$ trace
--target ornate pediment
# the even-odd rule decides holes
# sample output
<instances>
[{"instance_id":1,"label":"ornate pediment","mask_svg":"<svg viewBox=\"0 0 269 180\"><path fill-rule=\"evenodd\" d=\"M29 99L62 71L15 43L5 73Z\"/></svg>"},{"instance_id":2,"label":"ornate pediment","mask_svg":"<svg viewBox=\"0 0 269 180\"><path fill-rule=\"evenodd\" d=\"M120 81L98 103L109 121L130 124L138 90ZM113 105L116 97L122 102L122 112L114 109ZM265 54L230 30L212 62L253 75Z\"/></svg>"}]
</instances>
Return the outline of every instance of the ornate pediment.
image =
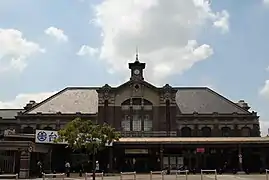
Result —
<instances>
[{"instance_id":1,"label":"ornate pediment","mask_svg":"<svg viewBox=\"0 0 269 180\"><path fill-rule=\"evenodd\" d=\"M112 87L110 85L106 84L98 90L99 105L100 104L104 104L105 101L108 100L108 103L112 103L111 102L113 96L111 95L112 91Z\"/></svg>"},{"instance_id":2,"label":"ornate pediment","mask_svg":"<svg viewBox=\"0 0 269 180\"><path fill-rule=\"evenodd\" d=\"M109 100L110 96L110 94L109 94L111 90L111 86L110 86L107 84L106 84L102 87L101 91L102 90L103 95L103 99L105 100Z\"/></svg>"},{"instance_id":3,"label":"ornate pediment","mask_svg":"<svg viewBox=\"0 0 269 180\"><path fill-rule=\"evenodd\" d=\"M165 103L168 99L171 103L175 102L176 92L177 91L173 89L173 87L168 84L167 84L163 86L161 90L161 92L160 99L162 103Z\"/></svg>"}]
</instances>

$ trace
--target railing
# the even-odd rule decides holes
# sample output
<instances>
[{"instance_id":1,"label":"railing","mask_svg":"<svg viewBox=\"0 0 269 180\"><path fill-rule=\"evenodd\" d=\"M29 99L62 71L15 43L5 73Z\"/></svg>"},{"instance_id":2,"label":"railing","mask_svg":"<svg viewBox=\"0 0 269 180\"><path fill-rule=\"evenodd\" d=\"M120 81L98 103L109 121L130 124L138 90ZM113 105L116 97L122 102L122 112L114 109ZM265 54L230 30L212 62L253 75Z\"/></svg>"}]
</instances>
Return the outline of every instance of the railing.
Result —
<instances>
[{"instance_id":1,"label":"railing","mask_svg":"<svg viewBox=\"0 0 269 180\"><path fill-rule=\"evenodd\" d=\"M122 134L121 135L121 137L175 137L177 136L177 132L175 131L169 131L171 132L163 131L122 131L118 133Z\"/></svg>"},{"instance_id":2,"label":"railing","mask_svg":"<svg viewBox=\"0 0 269 180\"><path fill-rule=\"evenodd\" d=\"M2 178L6 179L4 178L11 179L16 179L17 180L18 178L18 174L1 174L0 176L1 180Z\"/></svg>"}]
</instances>

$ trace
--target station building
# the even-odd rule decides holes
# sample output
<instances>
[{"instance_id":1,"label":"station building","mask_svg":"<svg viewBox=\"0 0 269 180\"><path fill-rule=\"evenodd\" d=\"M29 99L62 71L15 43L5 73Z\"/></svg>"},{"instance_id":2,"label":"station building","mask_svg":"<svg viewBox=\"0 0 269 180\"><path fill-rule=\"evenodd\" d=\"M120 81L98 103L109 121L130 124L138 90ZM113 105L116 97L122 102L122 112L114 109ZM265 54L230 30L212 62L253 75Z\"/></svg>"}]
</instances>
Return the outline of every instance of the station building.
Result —
<instances>
[{"instance_id":1,"label":"station building","mask_svg":"<svg viewBox=\"0 0 269 180\"><path fill-rule=\"evenodd\" d=\"M70 161L73 170L77 171L83 164L87 170L89 163L85 153L74 153L61 144L55 144L47 138L40 138L40 132L50 135L55 133L67 123L77 117L91 120L101 124L105 122L109 124L122 134L119 141L114 143L98 154L98 158L101 168L108 172L114 172L134 170L138 172L147 172L151 170L160 170L168 167L175 168L183 166L191 170L198 170L202 168L221 168L225 165L226 169L233 169L255 171L268 167L268 156L269 138L260 136L259 117L256 112L250 112L248 104L243 100L234 102L207 87L173 87L167 84L162 87L157 87L144 80L144 71L146 64L139 61L137 56L133 63L129 63L130 75L130 80L117 87L112 87L107 84L101 87L68 87L39 103L31 101L22 109L0 109L0 129L2 134L0 145L0 169L8 173L19 173L21 178L27 178L34 175L37 161L41 160L44 165L45 171L63 171L65 160Z\"/></svg>"}]
</instances>

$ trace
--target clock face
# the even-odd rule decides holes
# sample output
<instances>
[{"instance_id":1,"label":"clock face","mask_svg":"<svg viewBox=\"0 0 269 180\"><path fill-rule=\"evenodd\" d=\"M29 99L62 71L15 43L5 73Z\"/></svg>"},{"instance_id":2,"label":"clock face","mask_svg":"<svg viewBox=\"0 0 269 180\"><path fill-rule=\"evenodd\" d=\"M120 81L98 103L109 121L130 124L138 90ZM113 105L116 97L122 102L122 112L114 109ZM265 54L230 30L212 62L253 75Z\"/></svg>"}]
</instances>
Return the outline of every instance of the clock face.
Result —
<instances>
[{"instance_id":1,"label":"clock face","mask_svg":"<svg viewBox=\"0 0 269 180\"><path fill-rule=\"evenodd\" d=\"M140 74L140 72L137 68L135 71L134 69L134 74L136 75Z\"/></svg>"}]
</instances>

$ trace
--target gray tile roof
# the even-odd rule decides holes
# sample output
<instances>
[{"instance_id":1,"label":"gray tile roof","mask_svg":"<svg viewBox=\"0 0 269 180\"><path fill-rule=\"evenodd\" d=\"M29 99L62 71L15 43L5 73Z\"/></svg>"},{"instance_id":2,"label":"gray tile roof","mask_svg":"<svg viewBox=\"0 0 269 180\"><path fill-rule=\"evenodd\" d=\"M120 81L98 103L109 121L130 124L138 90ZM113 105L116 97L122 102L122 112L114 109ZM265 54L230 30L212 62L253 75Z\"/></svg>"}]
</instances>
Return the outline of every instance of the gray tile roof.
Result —
<instances>
[{"instance_id":1,"label":"gray tile roof","mask_svg":"<svg viewBox=\"0 0 269 180\"><path fill-rule=\"evenodd\" d=\"M48 114L60 112L64 114L72 114L78 112L86 114L94 114L98 112L98 94L96 90L92 88L66 88L40 103L33 108L26 112L24 113L29 114L34 114L39 112Z\"/></svg>"},{"instance_id":2,"label":"gray tile roof","mask_svg":"<svg viewBox=\"0 0 269 180\"><path fill-rule=\"evenodd\" d=\"M98 94L95 88L79 88L76 87L72 88L67 88L59 92L47 99L37 105L24 113L29 114L34 114L39 112L48 114L60 112L64 114L72 114L78 112L89 114L93 114L98 113ZM177 88L176 101L178 106L181 113L191 113L195 112L202 113L211 113L215 112L222 113L232 113L234 112L248 114L250 113L231 101L208 88L204 87L198 88L188 87L190 88Z\"/></svg>"},{"instance_id":3,"label":"gray tile roof","mask_svg":"<svg viewBox=\"0 0 269 180\"><path fill-rule=\"evenodd\" d=\"M15 116L17 116L17 113L21 111L24 111L24 109L0 109L0 118L5 119L15 119Z\"/></svg>"},{"instance_id":4,"label":"gray tile roof","mask_svg":"<svg viewBox=\"0 0 269 180\"><path fill-rule=\"evenodd\" d=\"M178 90L176 96L176 102L182 114L183 113L191 113L195 112L202 113L211 113L215 112L222 113L232 113L234 112L246 114L251 113L243 109L231 101L212 90L208 88L202 88L204 87L198 88L193 88L189 87L191 88L178 88Z\"/></svg>"}]
</instances>

